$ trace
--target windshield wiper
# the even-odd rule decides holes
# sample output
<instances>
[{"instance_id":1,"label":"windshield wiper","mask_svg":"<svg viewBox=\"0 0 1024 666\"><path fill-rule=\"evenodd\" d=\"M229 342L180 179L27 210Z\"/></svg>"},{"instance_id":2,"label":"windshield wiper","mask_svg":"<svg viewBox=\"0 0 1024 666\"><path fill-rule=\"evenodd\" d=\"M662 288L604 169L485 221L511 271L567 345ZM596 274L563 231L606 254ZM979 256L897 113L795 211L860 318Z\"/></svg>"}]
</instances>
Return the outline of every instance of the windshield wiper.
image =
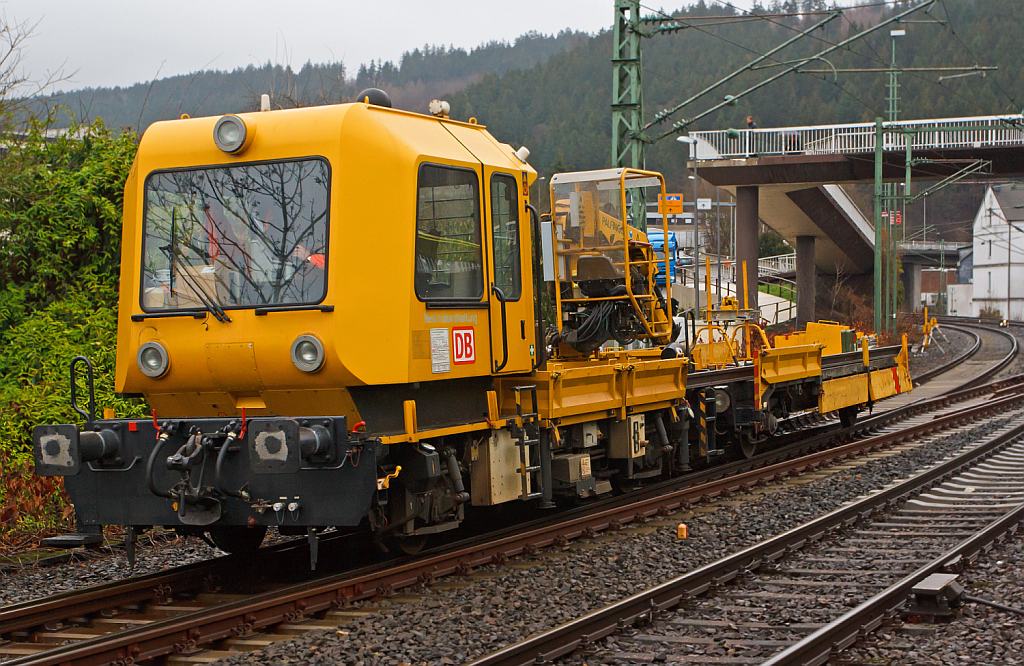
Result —
<instances>
[{"instance_id":1,"label":"windshield wiper","mask_svg":"<svg viewBox=\"0 0 1024 666\"><path fill-rule=\"evenodd\" d=\"M131 315L131 321L138 322L148 319L182 317L192 317L198 319L204 319L209 312L206 310L190 309L188 310L182 310L162 312L137 313Z\"/></svg>"},{"instance_id":2,"label":"windshield wiper","mask_svg":"<svg viewBox=\"0 0 1024 666\"><path fill-rule=\"evenodd\" d=\"M219 322L228 323L232 321L226 312L219 304L214 297L207 292L198 279L187 270L189 268L172 248L171 253L172 262L180 269L179 275L179 279L184 279L188 285L205 307Z\"/></svg>"}]
</instances>

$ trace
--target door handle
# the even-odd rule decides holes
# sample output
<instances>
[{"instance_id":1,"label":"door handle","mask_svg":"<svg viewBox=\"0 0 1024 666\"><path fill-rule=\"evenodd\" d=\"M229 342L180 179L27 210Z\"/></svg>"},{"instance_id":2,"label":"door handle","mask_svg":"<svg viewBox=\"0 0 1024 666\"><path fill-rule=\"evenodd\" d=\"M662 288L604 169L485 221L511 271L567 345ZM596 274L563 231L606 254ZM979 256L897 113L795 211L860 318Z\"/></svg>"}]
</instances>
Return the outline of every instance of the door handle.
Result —
<instances>
[{"instance_id":1,"label":"door handle","mask_svg":"<svg viewBox=\"0 0 1024 666\"><path fill-rule=\"evenodd\" d=\"M507 323L507 299L500 287L492 283L491 289L501 306L501 318L502 344L503 356L502 361L499 365L495 366L493 372L498 373L507 365L509 353L508 348Z\"/></svg>"}]
</instances>

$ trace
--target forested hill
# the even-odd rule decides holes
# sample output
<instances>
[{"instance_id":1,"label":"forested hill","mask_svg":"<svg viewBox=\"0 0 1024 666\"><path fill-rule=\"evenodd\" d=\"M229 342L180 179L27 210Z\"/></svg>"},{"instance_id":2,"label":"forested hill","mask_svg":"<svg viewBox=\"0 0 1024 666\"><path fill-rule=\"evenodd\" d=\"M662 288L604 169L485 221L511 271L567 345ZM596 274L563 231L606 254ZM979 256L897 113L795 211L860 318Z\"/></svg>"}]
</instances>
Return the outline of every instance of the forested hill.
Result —
<instances>
[{"instance_id":1,"label":"forested hill","mask_svg":"<svg viewBox=\"0 0 1024 666\"><path fill-rule=\"evenodd\" d=\"M475 115L509 143L524 144L532 149L531 163L544 173L556 168L582 169L608 165L610 149L611 33L605 32L571 50L554 56L534 68L486 77L450 99L454 115ZM916 20L939 19L947 25L918 23L904 25L908 34L898 42L898 64L913 67L967 65L999 66L996 72L937 82L938 73L908 73L903 75L901 117L912 118L1019 112L1024 101L1024 71L1018 61L1019 45L1024 38L1024 19L1020 0L946 0L910 17ZM691 95L824 17L814 16L807 19L776 19L682 31L643 40L645 119ZM837 78L830 74L791 74L695 124L700 129L742 127L749 113L761 127L863 121L885 114L885 74L839 74ZM828 56L828 64L817 60L810 69L889 66L889 28L884 28L862 41ZM906 8L902 3L895 7L876 7L848 12L816 34L832 43ZM698 100L672 121L694 115L782 69L775 66L748 73ZM678 176L682 165L678 143L664 139L648 149L648 166ZM829 46L821 41L810 41L777 54L777 61L788 60ZM684 13L689 16L730 13L719 6L696 5ZM813 0L799 4L823 7L826 3ZM654 127L650 135L669 128L668 123ZM798 3L786 2L781 9L794 9Z\"/></svg>"},{"instance_id":2,"label":"forested hill","mask_svg":"<svg viewBox=\"0 0 1024 666\"><path fill-rule=\"evenodd\" d=\"M199 116L254 110L262 93L271 93L275 108L350 101L358 91L372 86L387 89L398 107L424 111L431 99L450 95L487 76L501 75L515 69L527 69L538 65L553 55L572 48L590 39L588 34L566 30L556 35L524 34L511 43L492 41L470 50L441 46L427 46L404 53L398 65L386 60L361 65L353 72L342 63L307 63L298 69L269 63L226 71L210 70L168 77L124 87L90 88L53 95L40 100L42 104L63 106L79 120L88 121L96 117L102 118L108 127L143 130L154 121L179 117L183 113Z\"/></svg>"},{"instance_id":3,"label":"forested hill","mask_svg":"<svg viewBox=\"0 0 1024 666\"><path fill-rule=\"evenodd\" d=\"M307 64L298 71L267 65L226 72L201 72L123 88L85 90L53 97L83 117L102 116L111 127L142 127L159 118L222 113L254 108L260 92L272 92L276 107L350 100L358 90L371 84L389 90L397 106L422 112L432 97L449 99L454 117L477 116L503 141L531 148L531 162L541 172L607 166L610 151L611 33L604 31L594 36L568 31L555 36L525 35L512 43L489 43L471 51L431 46L406 53L399 63L379 62L362 66L353 75L340 64ZM910 118L1019 112L1024 102L1024 70L1018 64L1019 43L1024 42L1024 17L1019 0L939 0L926 12L915 13L898 45L898 63L903 67L995 65L997 72L938 81L939 73L904 73L900 116ZM888 67L890 53L888 27L809 66L820 73L791 74L695 124L696 128L739 127L750 113L761 127L870 120L885 113L885 73L831 74L832 67ZM643 40L645 114L648 119L825 17L819 14L813 16L739 22L687 29ZM776 64L821 49L916 3L898 1L894 4L867 3L869 7L847 11L815 36L775 55L762 69L742 75L686 108L682 115L691 116L782 69ZM669 139L651 145L647 164L678 178L682 164L678 145ZM728 14L734 10L700 2L674 15L684 18ZM825 0L786 0L768 8L785 10L826 8ZM652 137L668 128L667 122L650 130Z\"/></svg>"}]
</instances>

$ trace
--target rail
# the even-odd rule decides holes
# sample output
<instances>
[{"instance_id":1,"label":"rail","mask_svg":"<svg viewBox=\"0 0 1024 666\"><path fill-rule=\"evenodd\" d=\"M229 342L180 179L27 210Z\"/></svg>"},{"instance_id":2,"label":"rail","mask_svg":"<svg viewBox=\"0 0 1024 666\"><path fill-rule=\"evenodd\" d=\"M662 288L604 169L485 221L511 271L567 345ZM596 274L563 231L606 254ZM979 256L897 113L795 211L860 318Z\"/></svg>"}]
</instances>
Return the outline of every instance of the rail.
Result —
<instances>
[{"instance_id":1,"label":"rail","mask_svg":"<svg viewBox=\"0 0 1024 666\"><path fill-rule=\"evenodd\" d=\"M719 155L708 159L725 159L772 155L829 155L874 152L876 124L868 122L830 125L700 131L691 132L690 136L710 144ZM883 144L886 151L905 151L907 136L912 137L911 144L914 151L968 148L982 148L1024 145L1024 114L909 120L883 123Z\"/></svg>"}]
</instances>

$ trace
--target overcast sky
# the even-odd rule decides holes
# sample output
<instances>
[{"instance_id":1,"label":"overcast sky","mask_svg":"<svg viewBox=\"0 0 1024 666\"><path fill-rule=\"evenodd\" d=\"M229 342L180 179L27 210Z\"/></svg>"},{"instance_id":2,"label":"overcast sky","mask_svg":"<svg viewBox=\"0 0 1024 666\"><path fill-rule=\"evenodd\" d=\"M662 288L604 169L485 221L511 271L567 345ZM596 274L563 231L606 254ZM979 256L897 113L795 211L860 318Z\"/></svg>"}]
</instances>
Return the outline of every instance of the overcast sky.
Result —
<instances>
[{"instance_id":1,"label":"overcast sky","mask_svg":"<svg viewBox=\"0 0 1024 666\"><path fill-rule=\"evenodd\" d=\"M61 70L70 77L61 88L124 85L205 68L224 69L269 61L299 67L305 62L342 61L353 70L360 64L374 59L397 60L402 52L428 43L471 47L493 39L511 39L530 30L551 34L565 28L594 32L611 25L613 0L519 0L512 2L469 0L397 0L358 2L347 0L252 0L244 2L181 0L0 0L0 12L8 21L38 23L24 54L25 73L39 81L50 72ZM686 2L644 2L645 6L671 8ZM730 0L736 6L749 7L751 0Z\"/></svg>"}]
</instances>

